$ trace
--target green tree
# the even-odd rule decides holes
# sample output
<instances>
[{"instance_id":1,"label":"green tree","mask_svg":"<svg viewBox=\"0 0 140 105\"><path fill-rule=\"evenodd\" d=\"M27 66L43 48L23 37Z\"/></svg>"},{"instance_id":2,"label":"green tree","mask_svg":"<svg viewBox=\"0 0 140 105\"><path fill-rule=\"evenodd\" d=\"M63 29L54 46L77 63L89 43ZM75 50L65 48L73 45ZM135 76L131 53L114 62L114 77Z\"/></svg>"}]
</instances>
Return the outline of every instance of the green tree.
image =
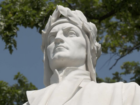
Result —
<instances>
[{"instance_id":1,"label":"green tree","mask_svg":"<svg viewBox=\"0 0 140 105\"><path fill-rule=\"evenodd\" d=\"M14 80L18 81L17 82L17 83L11 86L9 86L7 82L1 81L0 82L0 105L21 105L26 102L27 102L26 91L29 90L35 90L37 89L33 84L28 82L27 78L25 76L18 72L14 77Z\"/></svg>"},{"instance_id":2,"label":"green tree","mask_svg":"<svg viewBox=\"0 0 140 105\"><path fill-rule=\"evenodd\" d=\"M135 61L131 62L126 62L121 66L122 70L125 70L121 73L119 74L123 75L127 75L132 74L133 75L130 79L131 82L135 82L139 84L140 86L140 63L138 62L133 62Z\"/></svg>"}]
</instances>

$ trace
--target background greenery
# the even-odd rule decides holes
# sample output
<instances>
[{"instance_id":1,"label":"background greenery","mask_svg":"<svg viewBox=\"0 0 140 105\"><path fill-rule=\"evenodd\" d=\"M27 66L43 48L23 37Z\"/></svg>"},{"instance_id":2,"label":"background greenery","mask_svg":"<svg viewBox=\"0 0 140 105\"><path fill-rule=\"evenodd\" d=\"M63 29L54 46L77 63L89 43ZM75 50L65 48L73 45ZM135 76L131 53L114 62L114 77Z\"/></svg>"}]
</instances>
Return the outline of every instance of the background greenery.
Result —
<instances>
[{"instance_id":1,"label":"background greenery","mask_svg":"<svg viewBox=\"0 0 140 105\"><path fill-rule=\"evenodd\" d=\"M37 28L38 32L41 33L41 30L44 29L45 25L47 22L48 18L52 13L56 7L56 5L62 5L69 8L74 10L76 9L80 10L84 13L88 20L96 24L98 31L98 40L102 45L102 50L103 54L111 54L110 60L111 59L116 56L117 58L114 64L110 67L110 71L119 61L119 60L135 51L135 50L139 52L140 48L140 11L139 13L140 7L140 0L34 0L5 0L0 3L0 37L5 43L5 49L9 50L9 53L14 53L12 49L18 47L15 38L18 36L17 31L19 30L19 26L34 28ZM31 83L29 83L25 76L19 73L13 78L18 82L11 86L7 83L3 81L0 81L0 104L5 105L20 105L27 101L25 94L25 90L29 90L38 89ZM121 68L123 72L116 72L112 74L114 76L111 78L108 77L104 79L98 77L97 80L99 82L106 82L111 83L120 81L129 82L122 78L123 75L127 75L132 74L129 81L136 82L140 85L140 62L131 61L133 62L127 61L122 64Z\"/></svg>"}]
</instances>

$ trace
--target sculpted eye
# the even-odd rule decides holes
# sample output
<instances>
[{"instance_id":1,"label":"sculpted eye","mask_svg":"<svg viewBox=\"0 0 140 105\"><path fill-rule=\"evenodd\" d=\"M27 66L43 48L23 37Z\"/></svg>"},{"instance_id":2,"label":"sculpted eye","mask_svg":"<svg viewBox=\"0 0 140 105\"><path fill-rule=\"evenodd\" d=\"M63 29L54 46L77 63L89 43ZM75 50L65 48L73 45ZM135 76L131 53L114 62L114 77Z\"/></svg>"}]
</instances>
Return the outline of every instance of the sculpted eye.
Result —
<instances>
[{"instance_id":1,"label":"sculpted eye","mask_svg":"<svg viewBox=\"0 0 140 105\"><path fill-rule=\"evenodd\" d=\"M73 37L77 36L75 32L73 31L69 31L68 36L69 37Z\"/></svg>"},{"instance_id":2,"label":"sculpted eye","mask_svg":"<svg viewBox=\"0 0 140 105\"><path fill-rule=\"evenodd\" d=\"M49 43L52 43L54 40L56 36L57 35L50 35L49 39Z\"/></svg>"}]
</instances>

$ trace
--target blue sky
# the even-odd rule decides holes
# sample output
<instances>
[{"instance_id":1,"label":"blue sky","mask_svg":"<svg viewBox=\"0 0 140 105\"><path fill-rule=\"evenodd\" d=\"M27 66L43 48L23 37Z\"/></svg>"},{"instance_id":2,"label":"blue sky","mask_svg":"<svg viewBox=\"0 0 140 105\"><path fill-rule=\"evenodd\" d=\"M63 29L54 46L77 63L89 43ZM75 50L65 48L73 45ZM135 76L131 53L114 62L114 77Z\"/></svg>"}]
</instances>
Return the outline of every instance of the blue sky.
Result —
<instances>
[{"instance_id":1,"label":"blue sky","mask_svg":"<svg viewBox=\"0 0 140 105\"><path fill-rule=\"evenodd\" d=\"M27 77L27 79L35 85L38 89L44 88L43 79L43 71L44 73L42 58L43 60L43 54L41 50L41 45L42 41L41 36L37 31L34 27L34 29L26 28L20 26L19 29L20 29L18 32L18 37L14 39L18 40L17 41L17 51L15 48L12 55L8 52L10 51L4 49L5 45L5 44L0 38L0 79L9 83L9 85L16 83L13 79L15 74L18 72L20 72ZM110 71L109 72L109 67L114 63L115 59L115 58L104 66L104 63L108 60L110 56L109 54L106 55L102 54L98 61L97 64L96 70L99 77L103 78L107 77L111 77L113 72L118 71L120 71L120 67L124 61L138 61L140 62L139 52L135 51L132 54L128 55L119 61L115 67ZM124 78L128 79L129 78L128 76L124 77ZM102 67L104 68L100 69ZM0 0L1 1L3 0Z\"/></svg>"}]
</instances>

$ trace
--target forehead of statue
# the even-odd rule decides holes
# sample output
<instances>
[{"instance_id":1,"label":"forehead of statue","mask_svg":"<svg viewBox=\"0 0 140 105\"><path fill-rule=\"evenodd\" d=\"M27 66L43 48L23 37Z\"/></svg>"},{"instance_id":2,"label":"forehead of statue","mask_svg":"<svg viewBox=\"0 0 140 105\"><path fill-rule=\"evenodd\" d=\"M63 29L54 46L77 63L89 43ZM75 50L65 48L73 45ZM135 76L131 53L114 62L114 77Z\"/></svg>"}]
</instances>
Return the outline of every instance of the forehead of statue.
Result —
<instances>
[{"instance_id":1,"label":"forehead of statue","mask_svg":"<svg viewBox=\"0 0 140 105\"><path fill-rule=\"evenodd\" d=\"M82 34L81 30L76 26L70 23L60 23L62 24L58 24L51 29L50 33L56 33L60 30L68 32L68 31L72 30L76 32L78 33L76 34Z\"/></svg>"}]
</instances>

